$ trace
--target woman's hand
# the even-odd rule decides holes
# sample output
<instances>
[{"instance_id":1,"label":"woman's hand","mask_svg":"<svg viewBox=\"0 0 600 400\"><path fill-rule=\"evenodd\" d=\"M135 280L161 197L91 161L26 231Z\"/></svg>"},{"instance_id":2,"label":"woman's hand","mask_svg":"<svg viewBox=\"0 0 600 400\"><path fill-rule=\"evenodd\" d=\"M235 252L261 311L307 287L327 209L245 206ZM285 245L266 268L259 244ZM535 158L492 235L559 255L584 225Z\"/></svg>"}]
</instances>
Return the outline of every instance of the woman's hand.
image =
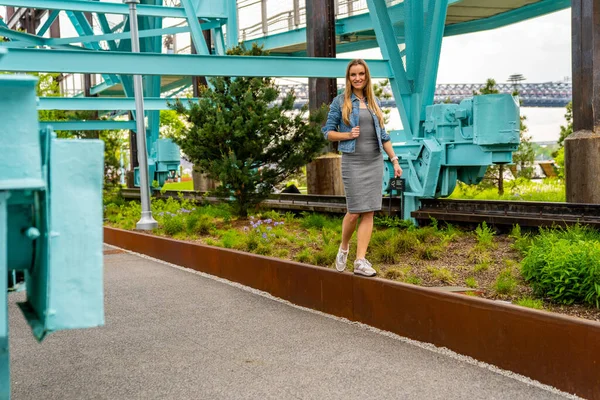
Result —
<instances>
[{"instance_id":1,"label":"woman's hand","mask_svg":"<svg viewBox=\"0 0 600 400\"><path fill-rule=\"evenodd\" d=\"M354 127L353 127L350 133L350 137L351 139L355 139L359 137L360 133L360 127L358 126Z\"/></svg>"},{"instance_id":2,"label":"woman's hand","mask_svg":"<svg viewBox=\"0 0 600 400\"><path fill-rule=\"evenodd\" d=\"M397 178L401 177L403 171L398 162L397 161L393 163L394 170L394 174L395 178Z\"/></svg>"}]
</instances>

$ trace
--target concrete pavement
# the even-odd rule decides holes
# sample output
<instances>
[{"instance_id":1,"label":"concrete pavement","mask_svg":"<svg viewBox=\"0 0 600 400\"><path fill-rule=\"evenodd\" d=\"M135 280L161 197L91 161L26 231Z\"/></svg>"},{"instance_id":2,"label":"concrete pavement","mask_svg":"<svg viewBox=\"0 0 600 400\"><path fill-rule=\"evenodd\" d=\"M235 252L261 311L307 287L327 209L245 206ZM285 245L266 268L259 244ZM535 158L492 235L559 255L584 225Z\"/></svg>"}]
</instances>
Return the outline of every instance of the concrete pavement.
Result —
<instances>
[{"instance_id":1,"label":"concrete pavement","mask_svg":"<svg viewBox=\"0 0 600 400\"><path fill-rule=\"evenodd\" d=\"M128 253L105 255L105 287L106 327L53 333L41 344L36 343L16 304L24 299L24 293L9 294L9 307L13 400L48 399L394 399L560 399L570 397L541 385L500 373L448 354L442 350L431 350L367 328L296 307L217 280Z\"/></svg>"}]
</instances>

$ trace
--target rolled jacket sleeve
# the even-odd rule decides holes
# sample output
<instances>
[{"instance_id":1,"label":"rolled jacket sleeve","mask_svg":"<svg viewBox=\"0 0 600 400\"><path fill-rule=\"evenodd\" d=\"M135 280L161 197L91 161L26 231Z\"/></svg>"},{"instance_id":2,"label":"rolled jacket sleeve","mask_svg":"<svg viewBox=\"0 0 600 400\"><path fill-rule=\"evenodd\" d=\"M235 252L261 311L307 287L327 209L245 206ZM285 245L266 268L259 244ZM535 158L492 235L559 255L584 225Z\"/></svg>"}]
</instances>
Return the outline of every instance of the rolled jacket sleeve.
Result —
<instances>
[{"instance_id":1,"label":"rolled jacket sleeve","mask_svg":"<svg viewBox=\"0 0 600 400\"><path fill-rule=\"evenodd\" d=\"M391 140L390 136L386 131L385 126L380 126L381 134L381 138L382 144ZM379 98L376 98L376 101L378 106L382 112L383 113L382 107L381 106L381 102Z\"/></svg>"},{"instance_id":2,"label":"rolled jacket sleeve","mask_svg":"<svg viewBox=\"0 0 600 400\"><path fill-rule=\"evenodd\" d=\"M325 138L328 139L328 132L337 130L341 120L341 111L338 98L336 97L331 103L326 123L325 124L322 129L322 132Z\"/></svg>"}]
</instances>

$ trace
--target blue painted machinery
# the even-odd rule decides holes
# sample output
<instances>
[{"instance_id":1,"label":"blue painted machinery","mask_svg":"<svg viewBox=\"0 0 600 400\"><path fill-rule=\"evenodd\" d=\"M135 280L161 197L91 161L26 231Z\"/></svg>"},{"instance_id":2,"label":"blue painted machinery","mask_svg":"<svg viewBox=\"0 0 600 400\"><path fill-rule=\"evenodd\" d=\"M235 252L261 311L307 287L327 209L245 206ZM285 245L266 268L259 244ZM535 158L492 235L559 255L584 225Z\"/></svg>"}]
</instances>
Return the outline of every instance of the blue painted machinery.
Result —
<instances>
[{"instance_id":1,"label":"blue painted machinery","mask_svg":"<svg viewBox=\"0 0 600 400\"><path fill-rule=\"evenodd\" d=\"M494 164L507 164L512 162L512 152L518 149L520 141L520 118L518 100L509 94L480 95L464 100L459 104L435 104L427 107L425 121L420 125L416 137L410 137L403 131L391 133L394 149L403 170L405 204L403 218L410 219L410 212L419 208L421 198L448 197L454 190L457 180L470 184L475 184L481 181L489 165ZM383 184L383 192L387 191L389 179L393 177L393 165L386 160Z\"/></svg>"},{"instance_id":2,"label":"blue painted machinery","mask_svg":"<svg viewBox=\"0 0 600 400\"><path fill-rule=\"evenodd\" d=\"M10 399L10 382L8 336L7 277L16 271L24 275L27 299L19 305L36 338L40 341L48 334L57 330L93 327L104 324L103 299L102 205L103 163L103 142L99 140L58 140L50 129L39 130L36 106L36 78L20 75L0 75L0 196L0 399Z\"/></svg>"},{"instance_id":3,"label":"blue painted machinery","mask_svg":"<svg viewBox=\"0 0 600 400\"><path fill-rule=\"evenodd\" d=\"M148 157L149 177L154 177L154 181L157 182L159 188L163 186L167 180L177 178L179 173L180 157L180 148L170 139L158 139L148 145L152 147ZM139 166L134 169L134 183L138 188L140 185Z\"/></svg>"}]
</instances>

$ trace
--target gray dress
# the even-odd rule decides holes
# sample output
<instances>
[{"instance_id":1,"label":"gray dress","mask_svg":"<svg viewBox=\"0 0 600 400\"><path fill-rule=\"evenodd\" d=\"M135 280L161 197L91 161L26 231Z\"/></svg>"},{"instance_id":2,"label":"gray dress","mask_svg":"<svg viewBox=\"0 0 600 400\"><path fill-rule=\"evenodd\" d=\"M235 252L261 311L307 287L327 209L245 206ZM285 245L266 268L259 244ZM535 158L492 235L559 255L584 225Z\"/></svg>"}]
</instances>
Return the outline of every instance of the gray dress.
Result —
<instances>
[{"instance_id":1,"label":"gray dress","mask_svg":"<svg viewBox=\"0 0 600 400\"><path fill-rule=\"evenodd\" d=\"M373 120L369 110L360 108L359 117L360 134L356 141L355 153L342 153L342 175L346 196L348 213L361 213L381 210L382 200L383 159L380 151Z\"/></svg>"}]
</instances>

